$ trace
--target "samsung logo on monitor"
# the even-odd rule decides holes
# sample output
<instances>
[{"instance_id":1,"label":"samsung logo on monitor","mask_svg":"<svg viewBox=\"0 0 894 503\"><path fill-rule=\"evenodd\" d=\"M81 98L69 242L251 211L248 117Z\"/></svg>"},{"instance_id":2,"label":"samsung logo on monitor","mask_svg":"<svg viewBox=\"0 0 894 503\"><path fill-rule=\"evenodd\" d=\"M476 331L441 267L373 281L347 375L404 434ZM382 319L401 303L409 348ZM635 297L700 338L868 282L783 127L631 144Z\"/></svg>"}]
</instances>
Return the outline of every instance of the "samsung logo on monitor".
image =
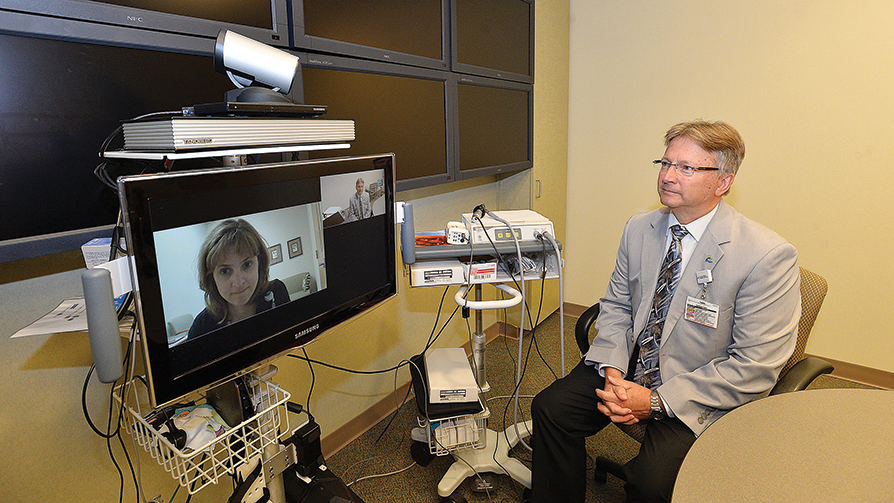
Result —
<instances>
[{"instance_id":1,"label":"samsung logo on monitor","mask_svg":"<svg viewBox=\"0 0 894 503\"><path fill-rule=\"evenodd\" d=\"M319 329L320 325L319 324L315 324L315 325L309 327L301 331L296 334L295 339L298 339L310 333Z\"/></svg>"}]
</instances>

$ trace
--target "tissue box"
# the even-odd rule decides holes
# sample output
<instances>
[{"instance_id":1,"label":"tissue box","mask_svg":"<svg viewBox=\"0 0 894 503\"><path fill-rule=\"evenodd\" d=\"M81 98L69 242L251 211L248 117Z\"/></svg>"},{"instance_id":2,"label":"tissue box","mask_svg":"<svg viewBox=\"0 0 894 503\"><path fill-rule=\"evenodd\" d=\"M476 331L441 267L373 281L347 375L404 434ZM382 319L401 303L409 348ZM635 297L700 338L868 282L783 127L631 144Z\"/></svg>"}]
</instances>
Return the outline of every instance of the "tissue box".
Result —
<instances>
[{"instance_id":1,"label":"tissue box","mask_svg":"<svg viewBox=\"0 0 894 503\"><path fill-rule=\"evenodd\" d=\"M99 265L109 261L111 242L111 237L106 238L95 238L88 242L82 245L81 249L83 254L86 266L89 270Z\"/></svg>"}]
</instances>

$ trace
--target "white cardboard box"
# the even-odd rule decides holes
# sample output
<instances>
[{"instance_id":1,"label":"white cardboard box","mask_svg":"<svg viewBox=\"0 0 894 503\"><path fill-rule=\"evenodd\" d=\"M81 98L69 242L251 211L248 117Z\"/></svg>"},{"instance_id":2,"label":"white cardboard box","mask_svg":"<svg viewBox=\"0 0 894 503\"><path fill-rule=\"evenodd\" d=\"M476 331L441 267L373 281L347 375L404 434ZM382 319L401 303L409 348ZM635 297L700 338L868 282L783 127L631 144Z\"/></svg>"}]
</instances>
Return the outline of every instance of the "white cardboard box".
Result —
<instances>
[{"instance_id":1,"label":"white cardboard box","mask_svg":"<svg viewBox=\"0 0 894 503\"><path fill-rule=\"evenodd\" d=\"M438 348L430 351L426 356L426 368L429 386L429 403L478 402L478 386L464 349L460 348Z\"/></svg>"},{"instance_id":2,"label":"white cardboard box","mask_svg":"<svg viewBox=\"0 0 894 503\"><path fill-rule=\"evenodd\" d=\"M107 238L95 238L88 242L82 245L81 249L85 260L86 268L91 269L100 264L108 262L111 249L111 238L105 237Z\"/></svg>"},{"instance_id":3,"label":"white cardboard box","mask_svg":"<svg viewBox=\"0 0 894 503\"><path fill-rule=\"evenodd\" d=\"M457 259L449 259L448 260L424 261L418 261L410 266L411 274L411 286L428 286L439 285L462 284L464 281L463 266Z\"/></svg>"}]
</instances>

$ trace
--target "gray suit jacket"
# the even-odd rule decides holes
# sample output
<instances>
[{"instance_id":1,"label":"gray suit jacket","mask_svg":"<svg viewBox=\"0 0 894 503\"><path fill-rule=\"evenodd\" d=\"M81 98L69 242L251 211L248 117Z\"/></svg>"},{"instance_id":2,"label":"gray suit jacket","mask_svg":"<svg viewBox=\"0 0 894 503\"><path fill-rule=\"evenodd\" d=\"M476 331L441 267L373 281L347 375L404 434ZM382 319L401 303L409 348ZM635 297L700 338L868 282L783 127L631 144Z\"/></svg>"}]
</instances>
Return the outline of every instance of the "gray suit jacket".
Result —
<instances>
[{"instance_id":1,"label":"gray suit jacket","mask_svg":"<svg viewBox=\"0 0 894 503\"><path fill-rule=\"evenodd\" d=\"M683 272L670 306L663 330L659 358L662 383L658 390L666 406L697 435L724 414L773 387L781 369L794 351L800 312L800 275L795 248L776 233L746 218L722 201ZM638 336L646 324L665 248L668 208L633 216L625 227L616 263L596 324L597 333L585 359L626 370ZM713 280L707 287L705 301L720 306L717 329L686 320L683 316L688 297L700 298L702 287L696 280L696 272L711 269Z\"/></svg>"}]
</instances>

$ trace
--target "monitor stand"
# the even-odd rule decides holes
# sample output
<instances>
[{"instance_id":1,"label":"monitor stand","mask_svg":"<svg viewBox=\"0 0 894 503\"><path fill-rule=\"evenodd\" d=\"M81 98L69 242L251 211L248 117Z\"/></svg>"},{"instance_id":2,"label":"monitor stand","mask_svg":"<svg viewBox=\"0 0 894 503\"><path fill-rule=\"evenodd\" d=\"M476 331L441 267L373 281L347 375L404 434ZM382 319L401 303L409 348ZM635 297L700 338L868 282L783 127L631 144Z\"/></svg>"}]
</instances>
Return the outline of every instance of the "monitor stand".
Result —
<instances>
[{"instance_id":1,"label":"monitor stand","mask_svg":"<svg viewBox=\"0 0 894 503\"><path fill-rule=\"evenodd\" d=\"M307 421L290 431L291 435L284 441L270 444L261 452L260 461L245 478L244 482L237 487L229 501L233 503L248 503L265 500L274 503L328 503L334 501L350 503L364 503L361 499L336 475L325 466L320 444L320 428L310 413L297 403L287 401L286 406L289 413L307 415ZM254 372L260 378L269 381L278 370L273 364ZM262 435L271 434L276 425L267 422L268 430L261 431Z\"/></svg>"}]
</instances>

